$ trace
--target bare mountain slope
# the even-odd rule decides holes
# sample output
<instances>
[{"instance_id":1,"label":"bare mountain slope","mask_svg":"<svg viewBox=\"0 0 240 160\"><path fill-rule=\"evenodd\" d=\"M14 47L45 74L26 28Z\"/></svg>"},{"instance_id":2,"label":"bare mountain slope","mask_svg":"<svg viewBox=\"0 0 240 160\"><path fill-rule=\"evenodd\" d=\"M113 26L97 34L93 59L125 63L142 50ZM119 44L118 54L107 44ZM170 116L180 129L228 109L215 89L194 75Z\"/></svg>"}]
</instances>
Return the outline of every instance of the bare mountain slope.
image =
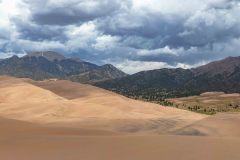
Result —
<instances>
[{"instance_id":1,"label":"bare mountain slope","mask_svg":"<svg viewBox=\"0 0 240 160\"><path fill-rule=\"evenodd\" d=\"M64 79L68 79L79 82L89 83L106 80L126 76L126 74L115 67L109 64L101 66L95 64L80 60L79 58L66 58L59 53L50 51L32 52L27 55L23 57L19 57L15 56L8 58L0 60L0 75L6 75L23 78L30 78L36 80L41 80L53 78Z\"/></svg>"},{"instance_id":2,"label":"bare mountain slope","mask_svg":"<svg viewBox=\"0 0 240 160\"><path fill-rule=\"evenodd\" d=\"M108 64L104 65L99 67L99 68L86 72L82 73L78 75L74 75L69 77L70 80L76 82L92 84L98 82L104 81L106 80L115 79L128 76L127 75L127 74L118 69L112 65L111 64Z\"/></svg>"},{"instance_id":3,"label":"bare mountain slope","mask_svg":"<svg viewBox=\"0 0 240 160\"><path fill-rule=\"evenodd\" d=\"M202 75L204 74L209 76L222 75L228 76L233 73L236 69L240 68L240 57L228 57L225 59L221 60L212 62L208 64L198 67L194 69L192 69L196 76Z\"/></svg>"}]
</instances>

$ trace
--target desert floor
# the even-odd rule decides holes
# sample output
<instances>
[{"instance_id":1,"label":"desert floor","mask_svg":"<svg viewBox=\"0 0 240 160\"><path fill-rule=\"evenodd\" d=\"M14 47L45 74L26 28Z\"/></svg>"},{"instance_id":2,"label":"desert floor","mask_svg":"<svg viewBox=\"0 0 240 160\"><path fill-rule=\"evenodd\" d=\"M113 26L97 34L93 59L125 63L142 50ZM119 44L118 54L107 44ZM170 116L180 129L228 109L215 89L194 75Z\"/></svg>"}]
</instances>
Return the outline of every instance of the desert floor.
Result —
<instances>
[{"instance_id":1,"label":"desert floor","mask_svg":"<svg viewBox=\"0 0 240 160\"><path fill-rule=\"evenodd\" d=\"M240 160L239 148L240 146L240 115L237 113L223 113L212 116L208 116L174 108L169 108L149 103L132 100L114 93L90 86L66 81L49 81L37 82L27 79L19 79L3 76L0 79L0 159L7 160L84 160L156 160L162 159L171 160L183 160Z\"/></svg>"}]
</instances>

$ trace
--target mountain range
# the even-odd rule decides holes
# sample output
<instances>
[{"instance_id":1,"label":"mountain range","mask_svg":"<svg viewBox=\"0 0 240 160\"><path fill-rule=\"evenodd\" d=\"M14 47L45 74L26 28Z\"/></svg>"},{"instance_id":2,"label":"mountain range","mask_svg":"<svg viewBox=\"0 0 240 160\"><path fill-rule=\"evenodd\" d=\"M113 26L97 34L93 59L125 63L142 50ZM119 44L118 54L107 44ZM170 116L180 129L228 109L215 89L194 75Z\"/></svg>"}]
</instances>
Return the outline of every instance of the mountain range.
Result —
<instances>
[{"instance_id":1,"label":"mountain range","mask_svg":"<svg viewBox=\"0 0 240 160\"><path fill-rule=\"evenodd\" d=\"M23 57L20 58L16 56L11 57L6 59L2 59L0 62L0 75L8 75L16 77L25 78L30 78L36 80L42 80L54 78L61 79L69 79L78 80L78 82L84 83L105 80L112 78L118 78L128 75L109 64L102 66L98 66L98 65L83 61L79 59L70 58L66 58L62 55L56 52L48 51L46 52L32 52ZM86 75L90 75L86 81Z\"/></svg>"},{"instance_id":2,"label":"mountain range","mask_svg":"<svg viewBox=\"0 0 240 160\"><path fill-rule=\"evenodd\" d=\"M188 69L184 69L180 68L172 69L165 68L161 69L140 72L132 75L128 75L110 64L108 64L101 66L75 58L67 58L56 52L47 51L43 52L32 52L21 58L14 56L0 61L0 75L7 75L24 78L30 78L36 80L42 80L54 78L71 80L71 81L90 84L109 90L113 91L132 98L149 100L152 101L160 101L167 98L184 97L194 95L198 95L204 92L217 91L221 91L229 93L240 92L240 57L229 57L225 59L213 62L196 68Z\"/></svg>"},{"instance_id":3,"label":"mountain range","mask_svg":"<svg viewBox=\"0 0 240 160\"><path fill-rule=\"evenodd\" d=\"M240 91L240 57L229 57L219 61L212 62L208 64L196 68L190 69L183 69L179 68L175 69L167 69L167 68L148 71L143 71L135 74L120 78L101 82L95 84L96 86L104 88L124 95L130 97L140 99L138 98L153 101L160 101L166 98L183 97L185 96L198 95L204 92L217 91L221 91L229 93L237 92L238 94Z\"/></svg>"}]
</instances>

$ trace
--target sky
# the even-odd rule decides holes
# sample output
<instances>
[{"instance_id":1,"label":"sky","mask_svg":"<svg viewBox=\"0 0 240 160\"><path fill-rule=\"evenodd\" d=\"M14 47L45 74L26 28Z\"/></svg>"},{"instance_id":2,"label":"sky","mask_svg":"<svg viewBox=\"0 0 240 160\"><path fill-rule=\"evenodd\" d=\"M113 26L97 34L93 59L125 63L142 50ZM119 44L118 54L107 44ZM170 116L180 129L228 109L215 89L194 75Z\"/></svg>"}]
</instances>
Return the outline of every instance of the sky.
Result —
<instances>
[{"instance_id":1,"label":"sky","mask_svg":"<svg viewBox=\"0 0 240 160\"><path fill-rule=\"evenodd\" d=\"M231 56L240 56L240 0L142 0L34 0L0 0L0 58L5 58L14 55L22 56L28 52L35 51L45 51L49 50L59 52L68 57L77 57L100 65L110 63L130 74L145 70L173 67L191 68L216 60Z\"/></svg>"}]
</instances>

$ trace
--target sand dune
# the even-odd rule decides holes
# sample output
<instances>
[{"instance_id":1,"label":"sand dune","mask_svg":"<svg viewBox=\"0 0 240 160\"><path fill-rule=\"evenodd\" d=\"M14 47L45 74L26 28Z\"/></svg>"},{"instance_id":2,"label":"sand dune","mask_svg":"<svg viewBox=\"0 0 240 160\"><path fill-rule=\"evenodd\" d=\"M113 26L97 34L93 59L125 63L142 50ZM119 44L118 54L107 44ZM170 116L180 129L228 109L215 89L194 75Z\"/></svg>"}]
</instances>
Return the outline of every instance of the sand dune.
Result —
<instances>
[{"instance_id":1,"label":"sand dune","mask_svg":"<svg viewBox=\"0 0 240 160\"><path fill-rule=\"evenodd\" d=\"M240 134L240 130L238 126L240 122L239 114L235 113L227 114L220 114L213 116L208 116L174 108L165 107L155 104L133 100L127 98L108 91L91 86L74 83L67 81L47 81L37 82L27 79L19 79L10 77L2 76L0 81L0 159L9 160L13 160L17 159L22 160L77 160L81 159L88 160L157 160L161 159L168 160L200 160L204 159L209 160L239 160Z\"/></svg>"},{"instance_id":2,"label":"sand dune","mask_svg":"<svg viewBox=\"0 0 240 160\"><path fill-rule=\"evenodd\" d=\"M17 80L14 78L9 78L10 80L15 82L10 85L2 85L7 81L3 79L0 83L2 84L0 95L0 116L7 118L21 120L43 124L48 124L60 126L67 126L85 128L95 128L123 132L148 132L163 133L181 128L206 117L207 116L173 108L169 108L150 103L133 100L102 89L87 85L84 85L67 81L49 81L37 82L27 79Z\"/></svg>"}]
</instances>

